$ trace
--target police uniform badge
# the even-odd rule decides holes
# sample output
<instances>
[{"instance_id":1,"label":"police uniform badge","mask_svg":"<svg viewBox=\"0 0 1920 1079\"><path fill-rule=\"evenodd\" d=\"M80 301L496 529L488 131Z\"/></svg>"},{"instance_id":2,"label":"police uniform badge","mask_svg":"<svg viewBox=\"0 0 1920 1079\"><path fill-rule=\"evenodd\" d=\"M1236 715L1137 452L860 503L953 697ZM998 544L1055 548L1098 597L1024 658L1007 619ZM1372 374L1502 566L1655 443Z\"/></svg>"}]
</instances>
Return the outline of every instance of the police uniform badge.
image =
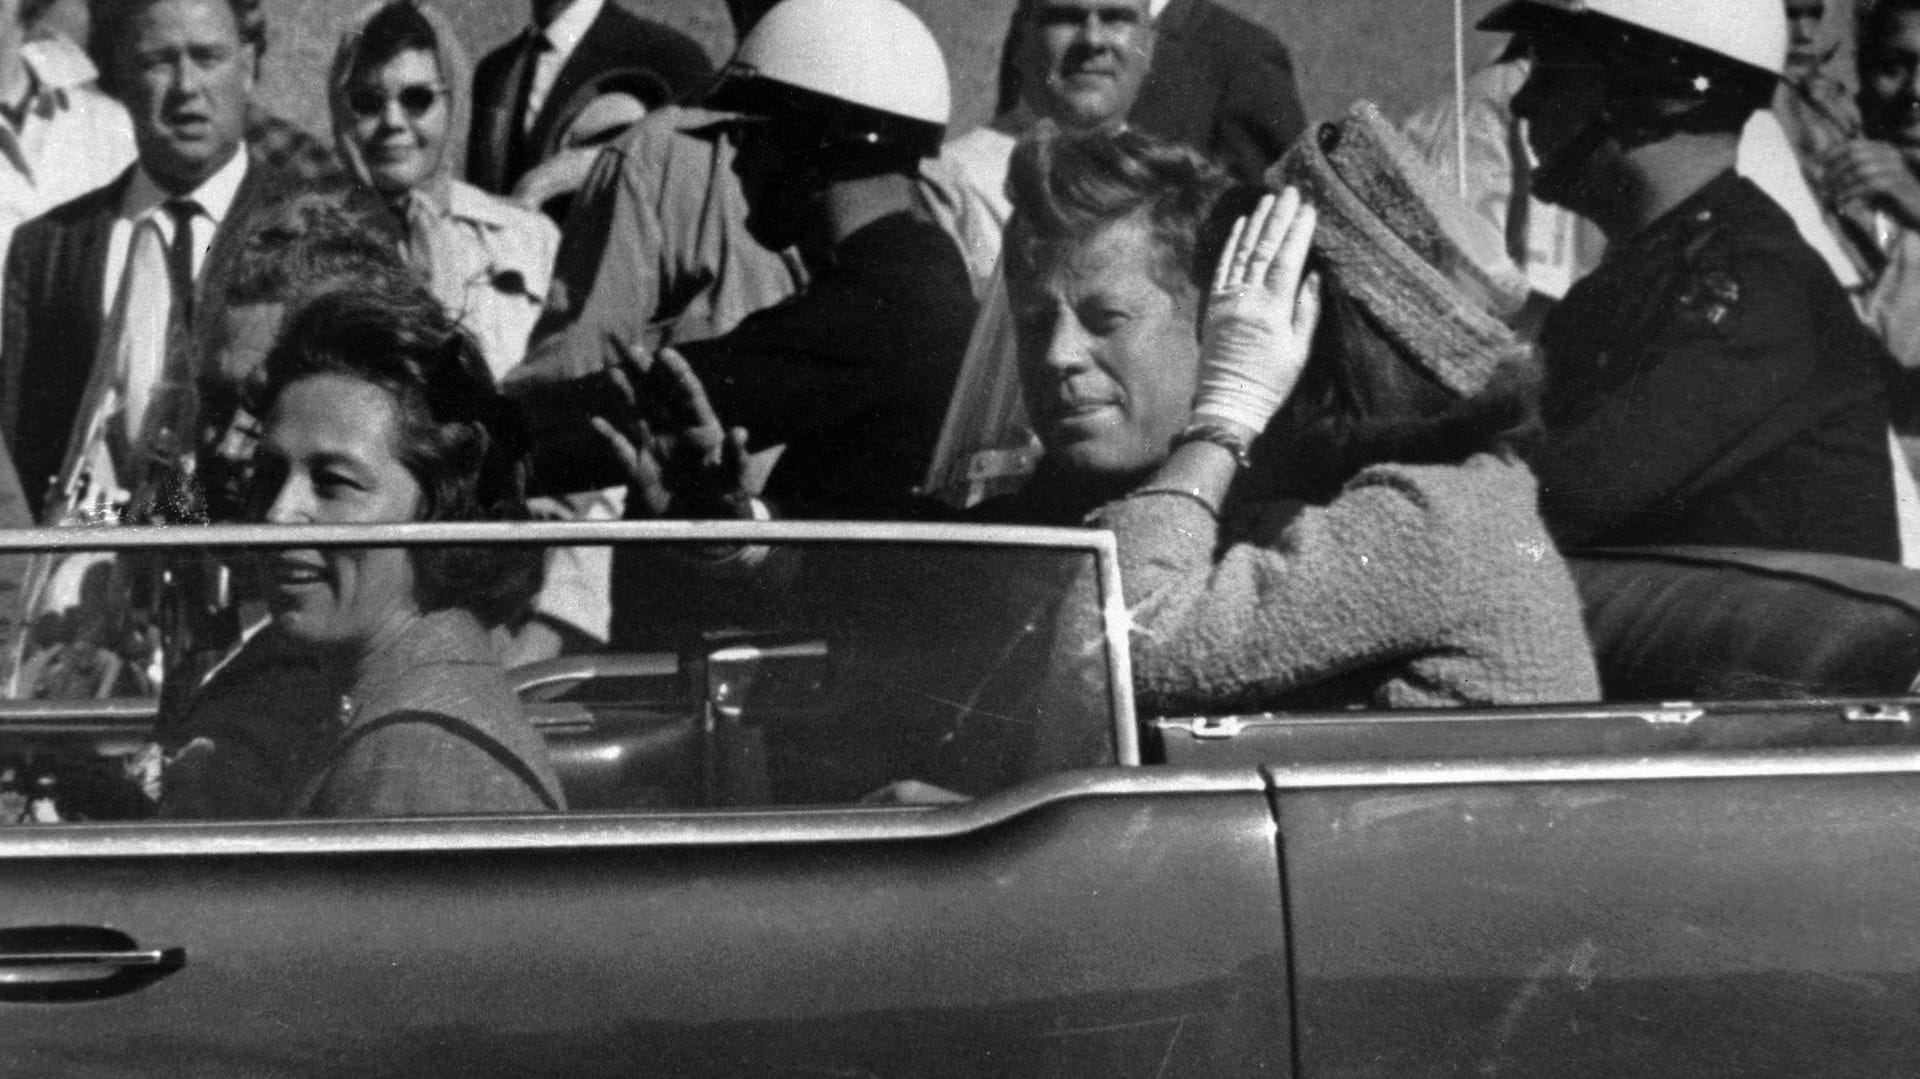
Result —
<instances>
[{"instance_id":1,"label":"police uniform badge","mask_svg":"<svg viewBox=\"0 0 1920 1079\"><path fill-rule=\"evenodd\" d=\"M1683 324L1704 329L1720 330L1737 314L1741 300L1740 281L1726 269L1699 269L1689 276L1678 297L1677 310Z\"/></svg>"}]
</instances>

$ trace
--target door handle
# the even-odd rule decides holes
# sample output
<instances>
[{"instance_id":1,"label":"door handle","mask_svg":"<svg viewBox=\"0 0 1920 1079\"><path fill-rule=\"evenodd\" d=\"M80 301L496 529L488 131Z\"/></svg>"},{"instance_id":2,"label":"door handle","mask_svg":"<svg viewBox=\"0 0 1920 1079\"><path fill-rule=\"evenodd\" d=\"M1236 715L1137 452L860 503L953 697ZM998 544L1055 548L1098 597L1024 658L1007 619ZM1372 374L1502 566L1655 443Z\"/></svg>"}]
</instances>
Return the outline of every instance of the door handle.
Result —
<instances>
[{"instance_id":1,"label":"door handle","mask_svg":"<svg viewBox=\"0 0 1920 1079\"><path fill-rule=\"evenodd\" d=\"M144 949L123 932L102 927L76 926L34 926L0 929L0 1001L31 1002L95 1000L131 992L184 967L184 948Z\"/></svg>"}]
</instances>

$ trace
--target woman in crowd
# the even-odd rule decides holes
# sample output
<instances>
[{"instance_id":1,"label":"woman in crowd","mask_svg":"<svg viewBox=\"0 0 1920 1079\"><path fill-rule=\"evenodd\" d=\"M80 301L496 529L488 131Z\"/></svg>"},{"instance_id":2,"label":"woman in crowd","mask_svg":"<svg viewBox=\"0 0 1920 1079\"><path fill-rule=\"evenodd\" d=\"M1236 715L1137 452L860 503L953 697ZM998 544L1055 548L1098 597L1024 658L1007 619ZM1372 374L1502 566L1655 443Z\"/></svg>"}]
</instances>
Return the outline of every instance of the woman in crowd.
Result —
<instances>
[{"instance_id":1,"label":"woman in crowd","mask_svg":"<svg viewBox=\"0 0 1920 1079\"><path fill-rule=\"evenodd\" d=\"M337 148L353 173L385 197L405 228L404 256L434 294L478 340L495 377L520 362L543 301L558 243L558 230L545 216L516 206L454 178L448 140L454 132L467 130L466 103L472 76L453 29L440 13L416 0L391 0L364 10L349 24L335 55L328 84Z\"/></svg>"},{"instance_id":2,"label":"woman in crowd","mask_svg":"<svg viewBox=\"0 0 1920 1079\"><path fill-rule=\"evenodd\" d=\"M211 730L189 719L164 779L163 811L175 816L219 815L357 817L560 809L562 796L539 734L525 720L502 675L491 628L522 620L542 578L540 552L502 547L463 548L329 548L280 551L265 560L263 588L272 621L202 688L195 710L229 717ZM522 519L527 446L517 417L495 389L474 343L424 293L347 286L322 295L294 313L267 359L253 412L264 418L253 486L257 514L272 524L354 524ZM323 708L281 699L265 715L239 720L222 695L254 694L303 670Z\"/></svg>"},{"instance_id":3,"label":"woman in crowd","mask_svg":"<svg viewBox=\"0 0 1920 1079\"><path fill-rule=\"evenodd\" d=\"M1598 699L1597 680L1573 585L1535 510L1536 481L1513 451L1532 421L1528 351L1430 263L1440 228L1421 229L1421 200L1393 183L1408 163L1382 151L1380 125L1355 118L1302 141L1283 164L1287 180L1307 186L1320 214L1293 190L1264 200L1230 237L1202 307L1201 289L1229 199L1227 179L1192 152L1139 134L1042 134L1017 150L1010 181L1017 211L1007 241L1026 398L1047 455L1025 502L1044 496L1066 506L1117 497L1093 516L1117 535L1133 629L1135 678L1144 709L1161 712L1293 707L1482 705ZM1311 246L1319 256L1318 280L1301 285Z\"/></svg>"}]
</instances>

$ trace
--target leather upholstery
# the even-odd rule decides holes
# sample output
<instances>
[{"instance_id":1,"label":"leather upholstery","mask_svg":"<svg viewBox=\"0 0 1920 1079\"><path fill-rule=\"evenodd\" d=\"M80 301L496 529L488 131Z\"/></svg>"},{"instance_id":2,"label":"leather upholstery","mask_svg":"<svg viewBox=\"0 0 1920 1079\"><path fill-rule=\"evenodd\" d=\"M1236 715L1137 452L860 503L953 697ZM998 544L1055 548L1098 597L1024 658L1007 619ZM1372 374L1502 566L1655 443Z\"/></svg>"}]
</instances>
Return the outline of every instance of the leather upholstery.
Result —
<instances>
[{"instance_id":1,"label":"leather upholstery","mask_svg":"<svg viewBox=\"0 0 1920 1079\"><path fill-rule=\"evenodd\" d=\"M1920 571L1882 562L1842 556L1730 548L1662 547L1582 551L1569 557L1596 651L1607 700L1737 700L1906 695L1920 673Z\"/></svg>"}]
</instances>

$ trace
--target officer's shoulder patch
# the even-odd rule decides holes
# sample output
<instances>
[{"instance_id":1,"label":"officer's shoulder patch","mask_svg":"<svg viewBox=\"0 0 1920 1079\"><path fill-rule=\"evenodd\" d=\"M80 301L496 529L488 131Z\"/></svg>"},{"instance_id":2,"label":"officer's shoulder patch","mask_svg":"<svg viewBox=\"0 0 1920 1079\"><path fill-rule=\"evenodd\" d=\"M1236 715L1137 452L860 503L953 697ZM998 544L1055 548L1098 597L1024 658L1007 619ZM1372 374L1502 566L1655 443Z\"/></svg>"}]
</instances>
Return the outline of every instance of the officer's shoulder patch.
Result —
<instances>
[{"instance_id":1,"label":"officer's shoulder patch","mask_svg":"<svg viewBox=\"0 0 1920 1079\"><path fill-rule=\"evenodd\" d=\"M1741 279L1730 269L1722 266L1695 266L1689 268L1679 283L1679 292L1676 298L1676 311L1683 324L1704 329L1722 330L1739 312L1742 301Z\"/></svg>"}]
</instances>

